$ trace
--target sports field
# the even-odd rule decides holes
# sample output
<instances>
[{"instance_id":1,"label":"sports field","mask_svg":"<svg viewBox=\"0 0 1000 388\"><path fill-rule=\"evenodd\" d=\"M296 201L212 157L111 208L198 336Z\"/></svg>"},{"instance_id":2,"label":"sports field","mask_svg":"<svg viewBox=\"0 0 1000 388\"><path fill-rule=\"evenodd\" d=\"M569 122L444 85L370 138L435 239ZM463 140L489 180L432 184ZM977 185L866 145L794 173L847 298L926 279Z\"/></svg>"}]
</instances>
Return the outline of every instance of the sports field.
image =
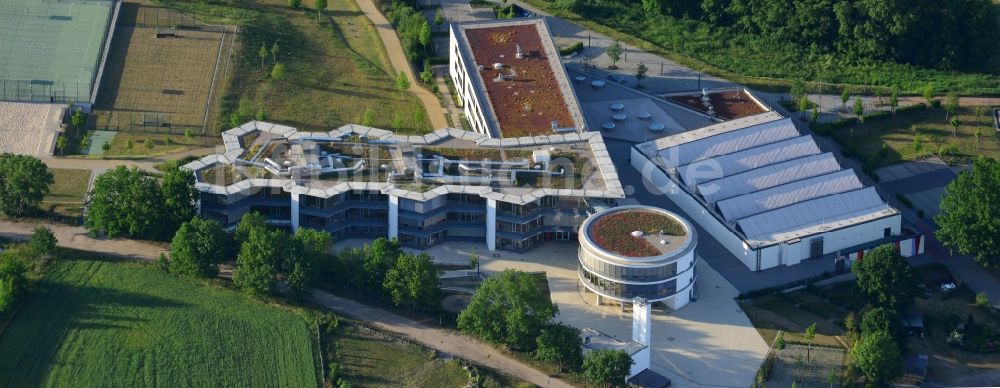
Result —
<instances>
[{"instance_id":1,"label":"sports field","mask_svg":"<svg viewBox=\"0 0 1000 388\"><path fill-rule=\"evenodd\" d=\"M2 0L0 6L0 99L28 101L89 101L111 15L113 2L109 0Z\"/></svg>"},{"instance_id":2,"label":"sports field","mask_svg":"<svg viewBox=\"0 0 1000 388\"><path fill-rule=\"evenodd\" d=\"M218 88L226 74L230 51L236 35L235 31L224 26L204 26L173 10L127 2L122 5L95 107L96 129L135 132L168 133L181 134L188 129L201 134L206 122L212 123L221 92ZM157 26L161 27L160 31L171 33L157 37Z\"/></svg>"},{"instance_id":3,"label":"sports field","mask_svg":"<svg viewBox=\"0 0 1000 388\"><path fill-rule=\"evenodd\" d=\"M0 335L0 387L70 386L81 387L197 386L202 387L249 387L253 386L314 387L318 385L311 325L297 313L268 306L236 292L168 275L147 264L85 260L62 260L53 265L44 279L31 291L8 327Z\"/></svg>"}]
</instances>

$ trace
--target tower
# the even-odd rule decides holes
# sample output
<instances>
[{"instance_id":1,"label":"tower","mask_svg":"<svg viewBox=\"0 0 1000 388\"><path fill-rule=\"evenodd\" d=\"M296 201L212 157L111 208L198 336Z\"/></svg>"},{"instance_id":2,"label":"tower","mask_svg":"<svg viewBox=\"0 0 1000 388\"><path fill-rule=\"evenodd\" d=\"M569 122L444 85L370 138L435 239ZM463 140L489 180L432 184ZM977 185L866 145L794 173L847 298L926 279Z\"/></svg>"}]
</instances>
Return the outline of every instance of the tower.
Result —
<instances>
[{"instance_id":1,"label":"tower","mask_svg":"<svg viewBox=\"0 0 1000 388\"><path fill-rule=\"evenodd\" d=\"M635 297L632 303L633 319L632 340L647 347L651 345L651 314L650 307L645 298L639 297Z\"/></svg>"}]
</instances>

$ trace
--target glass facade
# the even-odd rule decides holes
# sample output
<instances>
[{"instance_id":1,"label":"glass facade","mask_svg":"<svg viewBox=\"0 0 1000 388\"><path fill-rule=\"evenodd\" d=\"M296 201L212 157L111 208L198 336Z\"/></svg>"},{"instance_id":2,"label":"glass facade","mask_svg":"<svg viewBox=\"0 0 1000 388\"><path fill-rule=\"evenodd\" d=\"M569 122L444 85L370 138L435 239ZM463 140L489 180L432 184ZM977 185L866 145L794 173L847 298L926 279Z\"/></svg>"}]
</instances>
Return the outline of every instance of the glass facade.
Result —
<instances>
[{"instance_id":1,"label":"glass facade","mask_svg":"<svg viewBox=\"0 0 1000 388\"><path fill-rule=\"evenodd\" d=\"M677 275L677 262L671 262L665 265L648 266L640 267L630 267L612 264L601 260L580 247L579 254L580 262L588 271L597 273L605 277L621 281L640 282L654 282L673 277Z\"/></svg>"},{"instance_id":2,"label":"glass facade","mask_svg":"<svg viewBox=\"0 0 1000 388\"><path fill-rule=\"evenodd\" d=\"M676 280L671 280L661 283L640 285L616 282L602 278L587 271L581 267L579 271L581 278L602 293L608 296L624 299L631 299L638 296L651 300L662 299L676 294Z\"/></svg>"}]
</instances>

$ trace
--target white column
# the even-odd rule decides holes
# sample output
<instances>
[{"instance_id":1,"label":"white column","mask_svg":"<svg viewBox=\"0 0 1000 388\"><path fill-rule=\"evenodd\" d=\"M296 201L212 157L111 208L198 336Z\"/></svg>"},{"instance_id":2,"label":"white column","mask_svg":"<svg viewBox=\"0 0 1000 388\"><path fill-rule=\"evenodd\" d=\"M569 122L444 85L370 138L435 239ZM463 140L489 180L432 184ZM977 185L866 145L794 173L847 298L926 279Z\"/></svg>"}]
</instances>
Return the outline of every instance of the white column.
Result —
<instances>
[{"instance_id":1,"label":"white column","mask_svg":"<svg viewBox=\"0 0 1000 388\"><path fill-rule=\"evenodd\" d=\"M291 226L293 233L299 229L300 223L299 206L300 208L300 194L296 193L291 193Z\"/></svg>"},{"instance_id":2,"label":"white column","mask_svg":"<svg viewBox=\"0 0 1000 388\"><path fill-rule=\"evenodd\" d=\"M397 196L389 195L388 198L388 239L398 239L398 223L399 203L399 199Z\"/></svg>"},{"instance_id":3,"label":"white column","mask_svg":"<svg viewBox=\"0 0 1000 388\"><path fill-rule=\"evenodd\" d=\"M489 251L495 251L496 247L496 199L487 199L486 242Z\"/></svg>"}]
</instances>

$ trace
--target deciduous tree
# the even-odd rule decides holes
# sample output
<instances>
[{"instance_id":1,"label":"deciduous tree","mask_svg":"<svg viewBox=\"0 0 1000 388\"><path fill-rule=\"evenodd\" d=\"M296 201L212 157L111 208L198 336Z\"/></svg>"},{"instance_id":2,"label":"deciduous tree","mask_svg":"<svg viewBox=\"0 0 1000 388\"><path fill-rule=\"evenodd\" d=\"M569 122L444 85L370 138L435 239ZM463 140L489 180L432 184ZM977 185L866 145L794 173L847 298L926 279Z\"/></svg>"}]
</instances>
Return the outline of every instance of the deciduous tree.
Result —
<instances>
[{"instance_id":1,"label":"deciduous tree","mask_svg":"<svg viewBox=\"0 0 1000 388\"><path fill-rule=\"evenodd\" d=\"M109 237L117 237L122 236L155 239L163 235L162 213L164 208L163 194L155 178L135 167L119 166L98 176L95 180L91 191L87 215L84 222L85 227L93 234L103 233Z\"/></svg>"},{"instance_id":2,"label":"deciduous tree","mask_svg":"<svg viewBox=\"0 0 1000 388\"><path fill-rule=\"evenodd\" d=\"M545 325L540 334L536 339L536 349L535 353L536 357L544 361L551 362L557 364L561 370L576 371L582 366L583 359L582 350L582 343L579 329L571 326L559 323Z\"/></svg>"},{"instance_id":3,"label":"deciduous tree","mask_svg":"<svg viewBox=\"0 0 1000 388\"><path fill-rule=\"evenodd\" d=\"M438 272L434 269L431 257L424 253L417 255L402 253L398 257L392 267L386 274L383 284L385 291L390 297L393 303L397 305L408 305L412 311L418 308L432 308L438 300L439 291L438 284Z\"/></svg>"},{"instance_id":4,"label":"deciduous tree","mask_svg":"<svg viewBox=\"0 0 1000 388\"><path fill-rule=\"evenodd\" d=\"M396 76L395 83L397 88L401 93L401 102L404 98L404 92L410 88L410 82L408 77L403 71L399 71L398 75Z\"/></svg>"},{"instance_id":5,"label":"deciduous tree","mask_svg":"<svg viewBox=\"0 0 1000 388\"><path fill-rule=\"evenodd\" d=\"M58 241L50 229L45 226L39 226L34 229L29 242L29 246L34 253L38 255L51 255L55 250Z\"/></svg>"},{"instance_id":6,"label":"deciduous tree","mask_svg":"<svg viewBox=\"0 0 1000 388\"><path fill-rule=\"evenodd\" d=\"M936 236L946 246L968 255L973 255L982 266L995 268L1000 265L1000 162L987 158L979 158L973 162L972 169L960 173L958 177L946 186L945 193L940 205L941 212L934 220L939 226Z\"/></svg>"},{"instance_id":7,"label":"deciduous tree","mask_svg":"<svg viewBox=\"0 0 1000 388\"><path fill-rule=\"evenodd\" d=\"M394 265L396 260L402 252L398 240L394 239L378 238L369 245L365 245L364 254L363 268L366 279L364 286L370 291L377 294L381 294L383 290L383 283L387 273Z\"/></svg>"},{"instance_id":8,"label":"deciduous tree","mask_svg":"<svg viewBox=\"0 0 1000 388\"><path fill-rule=\"evenodd\" d=\"M911 304L918 290L918 281L913 273L910 265L895 249L893 245L887 244L878 247L869 252L851 267L855 274L857 284L869 297L874 306L890 308L899 311L905 310Z\"/></svg>"},{"instance_id":9,"label":"deciduous tree","mask_svg":"<svg viewBox=\"0 0 1000 388\"><path fill-rule=\"evenodd\" d=\"M864 334L859 342L852 347L851 351L854 364L871 383L878 384L891 381L902 373L902 357L898 346L890 335L882 330L877 332Z\"/></svg>"},{"instance_id":10,"label":"deciduous tree","mask_svg":"<svg viewBox=\"0 0 1000 388\"><path fill-rule=\"evenodd\" d=\"M237 258L237 266L233 273L233 282L245 292L256 297L262 297L272 293L277 282L278 266L283 262L286 246L286 237L283 231L270 229L254 229L250 233L245 242L241 245L240 252Z\"/></svg>"},{"instance_id":11,"label":"deciduous tree","mask_svg":"<svg viewBox=\"0 0 1000 388\"><path fill-rule=\"evenodd\" d=\"M252 231L257 230L267 230L266 218L259 212L254 211L244 215L237 224L233 236L233 238L237 245L240 245L247 240Z\"/></svg>"},{"instance_id":12,"label":"deciduous tree","mask_svg":"<svg viewBox=\"0 0 1000 388\"><path fill-rule=\"evenodd\" d=\"M620 42L614 41L606 48L606 54L611 62L610 69L617 69L616 63L620 60L622 55L624 51L623 47Z\"/></svg>"},{"instance_id":13,"label":"deciduous tree","mask_svg":"<svg viewBox=\"0 0 1000 388\"><path fill-rule=\"evenodd\" d=\"M959 99L957 93L951 90L946 96L943 106L946 111L946 120L952 115L956 113L959 107Z\"/></svg>"},{"instance_id":14,"label":"deciduous tree","mask_svg":"<svg viewBox=\"0 0 1000 388\"><path fill-rule=\"evenodd\" d=\"M213 220L205 220L199 217L193 217L189 222L182 223L171 241L169 268L172 273L182 274L195 277L215 277L218 272L218 263L224 260L229 238L219 223Z\"/></svg>"},{"instance_id":15,"label":"deciduous tree","mask_svg":"<svg viewBox=\"0 0 1000 388\"><path fill-rule=\"evenodd\" d=\"M285 76L285 66L281 63L275 63L272 68L271 75L272 79L277 80L282 80Z\"/></svg>"},{"instance_id":16,"label":"deciduous tree","mask_svg":"<svg viewBox=\"0 0 1000 388\"><path fill-rule=\"evenodd\" d=\"M628 354L622 350L599 349L588 352L585 356L583 362L583 372L585 377L594 384L606 387L626 387L626 379L634 362Z\"/></svg>"},{"instance_id":17,"label":"deciduous tree","mask_svg":"<svg viewBox=\"0 0 1000 388\"><path fill-rule=\"evenodd\" d=\"M163 202L161 206L161 210L164 217L162 226L164 234L163 239L170 238L180 225L195 216L195 205L199 194L195 186L195 178L192 172L181 168L175 163L168 163L164 170L161 187Z\"/></svg>"},{"instance_id":18,"label":"deciduous tree","mask_svg":"<svg viewBox=\"0 0 1000 388\"><path fill-rule=\"evenodd\" d=\"M33 156L19 155L7 153L0 153L0 212L9 216L22 216L36 211L40 203L49 192L49 187L53 182L53 176L46 165L39 159Z\"/></svg>"},{"instance_id":19,"label":"deciduous tree","mask_svg":"<svg viewBox=\"0 0 1000 388\"><path fill-rule=\"evenodd\" d=\"M644 63L641 63L637 66L635 75L637 82L637 87L641 87L641 83L643 79L647 78L647 75L648 69Z\"/></svg>"},{"instance_id":20,"label":"deciduous tree","mask_svg":"<svg viewBox=\"0 0 1000 388\"><path fill-rule=\"evenodd\" d=\"M319 21L322 16L322 12L327 8L327 0L315 0L315 6L317 10L317 21L318 19Z\"/></svg>"},{"instance_id":21,"label":"deciduous tree","mask_svg":"<svg viewBox=\"0 0 1000 388\"><path fill-rule=\"evenodd\" d=\"M503 344L513 349L528 350L533 347L542 327L556 314L557 308L536 284L534 278L528 273L508 269L485 280L476 292L467 308L460 313L458 320L458 327L463 333L476 336L490 342Z\"/></svg>"}]
</instances>

